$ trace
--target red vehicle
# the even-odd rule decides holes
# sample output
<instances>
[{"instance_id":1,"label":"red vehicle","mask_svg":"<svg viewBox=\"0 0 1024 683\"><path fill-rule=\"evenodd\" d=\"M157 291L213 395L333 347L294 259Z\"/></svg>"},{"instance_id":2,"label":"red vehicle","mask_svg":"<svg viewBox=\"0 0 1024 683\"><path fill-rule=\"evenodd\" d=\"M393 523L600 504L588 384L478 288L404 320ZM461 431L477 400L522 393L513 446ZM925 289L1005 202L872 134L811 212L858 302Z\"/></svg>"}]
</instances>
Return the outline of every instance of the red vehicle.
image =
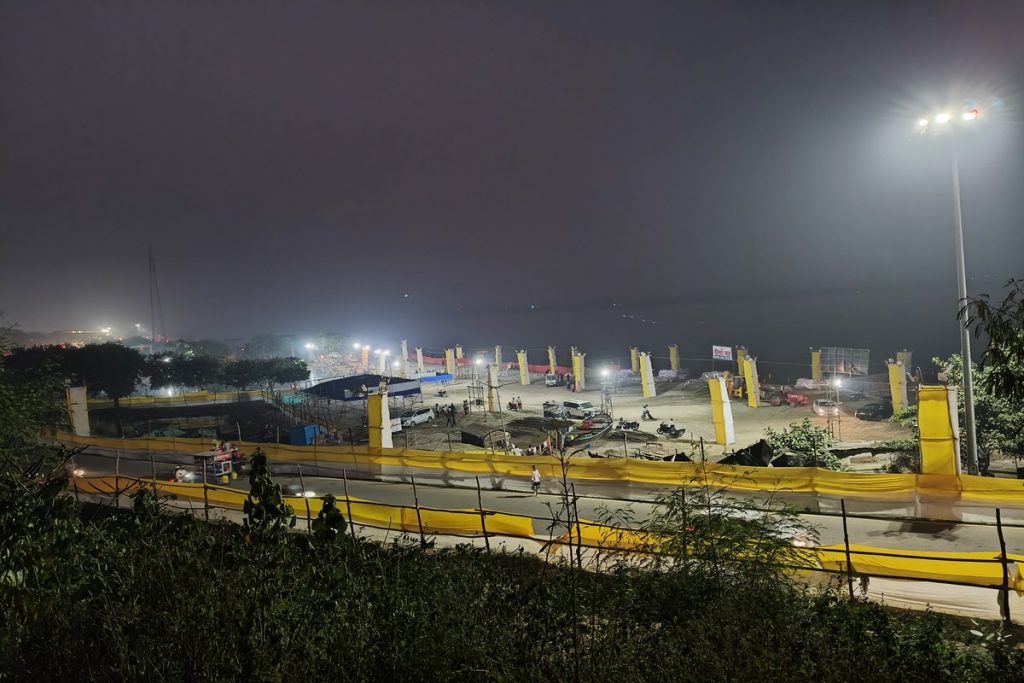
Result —
<instances>
[{"instance_id":1,"label":"red vehicle","mask_svg":"<svg viewBox=\"0 0 1024 683\"><path fill-rule=\"evenodd\" d=\"M792 392L785 388L774 386L762 385L760 389L760 399L775 407L787 404L791 407L804 406L808 405L808 398L804 395Z\"/></svg>"}]
</instances>

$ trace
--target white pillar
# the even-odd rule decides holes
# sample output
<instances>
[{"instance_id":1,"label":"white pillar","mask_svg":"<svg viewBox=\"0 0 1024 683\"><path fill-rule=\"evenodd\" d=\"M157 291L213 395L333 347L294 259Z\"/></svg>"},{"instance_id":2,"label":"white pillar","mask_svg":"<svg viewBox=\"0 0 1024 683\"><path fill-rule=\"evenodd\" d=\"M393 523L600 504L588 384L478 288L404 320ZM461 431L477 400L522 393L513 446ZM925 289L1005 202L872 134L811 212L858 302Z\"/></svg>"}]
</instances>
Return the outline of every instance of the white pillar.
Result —
<instances>
[{"instance_id":1,"label":"white pillar","mask_svg":"<svg viewBox=\"0 0 1024 683\"><path fill-rule=\"evenodd\" d=\"M417 372L421 375L425 372L424 368L423 351L422 347L415 347L416 356Z\"/></svg>"},{"instance_id":2,"label":"white pillar","mask_svg":"<svg viewBox=\"0 0 1024 683\"><path fill-rule=\"evenodd\" d=\"M487 365L488 403L488 412L499 412L499 404L497 399L498 381L498 365Z\"/></svg>"},{"instance_id":3,"label":"white pillar","mask_svg":"<svg viewBox=\"0 0 1024 683\"><path fill-rule=\"evenodd\" d=\"M408 375L407 371L408 349L407 340L402 339L400 344L401 348L400 354L400 358L397 365L397 370L396 374L400 377L407 377Z\"/></svg>"}]
</instances>

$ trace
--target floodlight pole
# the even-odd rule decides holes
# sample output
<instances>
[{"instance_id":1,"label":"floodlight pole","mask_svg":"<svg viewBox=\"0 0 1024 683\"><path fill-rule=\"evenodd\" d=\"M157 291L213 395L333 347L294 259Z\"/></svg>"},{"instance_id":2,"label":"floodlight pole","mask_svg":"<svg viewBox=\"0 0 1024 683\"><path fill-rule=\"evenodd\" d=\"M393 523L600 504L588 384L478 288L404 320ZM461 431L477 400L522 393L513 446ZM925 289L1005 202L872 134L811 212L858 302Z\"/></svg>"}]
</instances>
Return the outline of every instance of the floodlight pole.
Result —
<instances>
[{"instance_id":1,"label":"floodlight pole","mask_svg":"<svg viewBox=\"0 0 1024 683\"><path fill-rule=\"evenodd\" d=\"M961 355L963 374L965 429L967 437L967 450L968 474L979 474L974 402L973 377L971 358L969 328L965 321L958 318L960 329ZM957 154L954 151L952 163L955 223L955 239L956 247L959 311L964 311L968 304L966 283L962 212Z\"/></svg>"}]
</instances>

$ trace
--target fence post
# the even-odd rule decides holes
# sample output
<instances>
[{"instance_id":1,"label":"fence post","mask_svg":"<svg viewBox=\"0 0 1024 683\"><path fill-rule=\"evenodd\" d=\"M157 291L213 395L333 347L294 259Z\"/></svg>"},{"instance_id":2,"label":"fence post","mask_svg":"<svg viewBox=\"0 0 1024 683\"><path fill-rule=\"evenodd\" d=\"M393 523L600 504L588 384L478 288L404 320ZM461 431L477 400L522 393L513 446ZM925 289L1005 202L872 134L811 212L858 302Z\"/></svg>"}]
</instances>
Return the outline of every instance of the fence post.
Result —
<instances>
[{"instance_id":1,"label":"fence post","mask_svg":"<svg viewBox=\"0 0 1024 683\"><path fill-rule=\"evenodd\" d=\"M847 524L847 517L845 505L845 498L840 498L842 518L845 552L847 567L847 578L850 600L854 601L853 575L853 571Z\"/></svg>"},{"instance_id":2,"label":"fence post","mask_svg":"<svg viewBox=\"0 0 1024 683\"><path fill-rule=\"evenodd\" d=\"M426 543L423 528L416 484L415 481L415 477L411 475L410 477L412 484L414 496L414 502L420 537L421 547L426 547Z\"/></svg>"},{"instance_id":3,"label":"fence post","mask_svg":"<svg viewBox=\"0 0 1024 683\"><path fill-rule=\"evenodd\" d=\"M1000 595L1002 604L1000 609L1004 622L1008 625L1012 624L1011 618L1008 581L1009 577L1008 568L1008 561L1006 551L1006 547L1001 520L1001 511L998 507L996 510L996 522L998 535L1000 546L1000 558L1002 569L1002 579L1000 591Z\"/></svg>"},{"instance_id":4,"label":"fence post","mask_svg":"<svg viewBox=\"0 0 1024 683\"><path fill-rule=\"evenodd\" d=\"M316 470L317 476L320 476L320 468L318 458L317 448L318 434L314 434L313 439L313 451Z\"/></svg>"},{"instance_id":5,"label":"fence post","mask_svg":"<svg viewBox=\"0 0 1024 683\"><path fill-rule=\"evenodd\" d=\"M491 547L490 549L489 537L486 526L486 516L483 508L481 486L479 476L475 476L478 496L478 509L480 513L481 527L487 552L490 553Z\"/></svg>"},{"instance_id":6,"label":"fence post","mask_svg":"<svg viewBox=\"0 0 1024 683\"><path fill-rule=\"evenodd\" d=\"M449 448L449 452L453 452L453 450L451 438L451 432L447 430L447 436Z\"/></svg>"},{"instance_id":7,"label":"fence post","mask_svg":"<svg viewBox=\"0 0 1024 683\"><path fill-rule=\"evenodd\" d=\"M307 527L307 532L312 534L311 525L311 511L308 497L306 494L306 490L301 470L301 464L296 462L297 471L304 500L306 509Z\"/></svg>"},{"instance_id":8,"label":"fence post","mask_svg":"<svg viewBox=\"0 0 1024 683\"><path fill-rule=\"evenodd\" d=\"M120 503L120 495L119 472L119 465L121 453L121 449L117 449L115 459L115 487L114 491L115 495L115 507L119 507Z\"/></svg>"},{"instance_id":9,"label":"fence post","mask_svg":"<svg viewBox=\"0 0 1024 683\"><path fill-rule=\"evenodd\" d=\"M352 453L354 454L354 445L355 447L353 432L351 427L348 428L348 432L350 443L350 448Z\"/></svg>"},{"instance_id":10,"label":"fence post","mask_svg":"<svg viewBox=\"0 0 1024 683\"><path fill-rule=\"evenodd\" d=\"M156 477L155 459L153 454L151 450L149 453L151 464L151 477L155 485Z\"/></svg>"},{"instance_id":11,"label":"fence post","mask_svg":"<svg viewBox=\"0 0 1024 683\"><path fill-rule=\"evenodd\" d=\"M73 473L71 478L73 487L76 503L76 505L80 505L79 491L77 485L77 478Z\"/></svg>"},{"instance_id":12,"label":"fence post","mask_svg":"<svg viewBox=\"0 0 1024 683\"><path fill-rule=\"evenodd\" d=\"M582 537L580 520L578 510L578 497L575 492L575 483L570 485L572 500L573 515L575 523L577 535L576 551L578 568L582 571L583 567L582 562ZM571 537L572 531L570 527L569 532Z\"/></svg>"},{"instance_id":13,"label":"fence post","mask_svg":"<svg viewBox=\"0 0 1024 683\"><path fill-rule=\"evenodd\" d=\"M209 508L208 499L207 476L207 469L205 459L201 464L203 474L203 478L202 485L203 483L204 511L204 517L207 522L209 521Z\"/></svg>"},{"instance_id":14,"label":"fence post","mask_svg":"<svg viewBox=\"0 0 1024 683\"><path fill-rule=\"evenodd\" d=\"M348 514L348 519L353 543L355 546L356 540L356 532L354 522L352 516L351 505L347 483L347 470L343 469L343 489L346 501L346 506Z\"/></svg>"}]
</instances>

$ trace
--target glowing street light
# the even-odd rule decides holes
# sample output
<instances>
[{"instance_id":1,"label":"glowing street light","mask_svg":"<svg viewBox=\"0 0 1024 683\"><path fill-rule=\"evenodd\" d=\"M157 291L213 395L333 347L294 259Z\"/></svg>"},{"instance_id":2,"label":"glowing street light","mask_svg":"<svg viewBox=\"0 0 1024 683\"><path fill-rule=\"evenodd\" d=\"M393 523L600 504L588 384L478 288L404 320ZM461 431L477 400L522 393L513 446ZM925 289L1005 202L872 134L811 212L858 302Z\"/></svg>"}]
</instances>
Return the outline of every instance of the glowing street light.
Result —
<instances>
[{"instance_id":1,"label":"glowing street light","mask_svg":"<svg viewBox=\"0 0 1024 683\"><path fill-rule=\"evenodd\" d=\"M353 348L357 350L361 348L361 344L359 342L355 342L357 343L354 343Z\"/></svg>"},{"instance_id":2,"label":"glowing street light","mask_svg":"<svg viewBox=\"0 0 1024 683\"><path fill-rule=\"evenodd\" d=\"M967 440L966 448L969 474L978 474L978 460L973 383L973 371L971 365L970 337L968 327L958 319L960 331L961 355L963 370L964 424ZM961 310L968 305L965 266L962 209L961 205L958 157L954 150L952 157L953 188L958 301ZM959 119L967 124L979 118L979 109L971 108L962 112ZM953 117L947 112L942 112L933 117L937 124L949 124ZM944 126L945 129L955 130L956 126Z\"/></svg>"}]
</instances>

